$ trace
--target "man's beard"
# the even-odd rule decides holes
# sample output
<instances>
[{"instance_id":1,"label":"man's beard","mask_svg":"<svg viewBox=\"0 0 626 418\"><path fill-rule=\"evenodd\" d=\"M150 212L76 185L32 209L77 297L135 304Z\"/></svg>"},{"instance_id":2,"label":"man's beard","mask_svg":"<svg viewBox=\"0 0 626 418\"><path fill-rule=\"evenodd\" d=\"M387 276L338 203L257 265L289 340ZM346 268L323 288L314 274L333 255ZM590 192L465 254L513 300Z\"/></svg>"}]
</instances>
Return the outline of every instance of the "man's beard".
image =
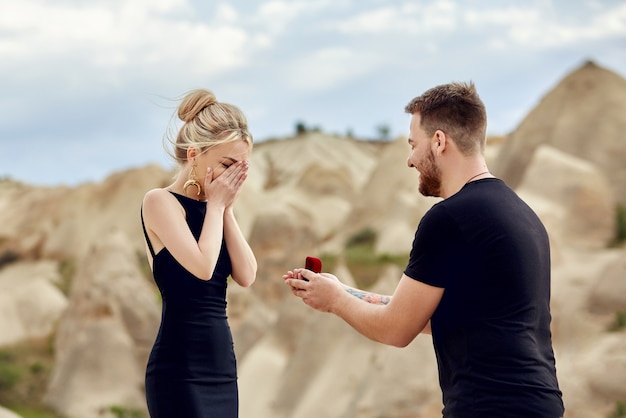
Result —
<instances>
[{"instance_id":1,"label":"man's beard","mask_svg":"<svg viewBox=\"0 0 626 418\"><path fill-rule=\"evenodd\" d=\"M419 192L425 196L440 197L441 179L441 171L437 166L432 151L430 151L425 158L420 161L417 168L420 174L419 181Z\"/></svg>"}]
</instances>

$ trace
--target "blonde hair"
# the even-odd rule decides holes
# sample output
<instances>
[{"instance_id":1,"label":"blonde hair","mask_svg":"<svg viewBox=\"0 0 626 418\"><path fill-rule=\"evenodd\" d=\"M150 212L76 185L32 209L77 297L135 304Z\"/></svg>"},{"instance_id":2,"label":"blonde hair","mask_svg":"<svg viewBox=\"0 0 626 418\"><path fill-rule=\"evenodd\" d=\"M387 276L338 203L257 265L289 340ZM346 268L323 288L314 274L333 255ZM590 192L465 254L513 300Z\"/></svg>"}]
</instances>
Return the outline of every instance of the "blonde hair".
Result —
<instances>
[{"instance_id":1,"label":"blonde hair","mask_svg":"<svg viewBox=\"0 0 626 418\"><path fill-rule=\"evenodd\" d=\"M184 123L173 140L170 132L164 137L172 148L166 147L167 152L175 161L181 165L187 161L187 149L195 148L202 153L214 146L239 140L245 141L251 149L253 144L253 138L248 130L247 121L240 109L233 105L219 102L211 91L200 89L196 89L187 93L180 102L177 112L178 118Z\"/></svg>"}]
</instances>

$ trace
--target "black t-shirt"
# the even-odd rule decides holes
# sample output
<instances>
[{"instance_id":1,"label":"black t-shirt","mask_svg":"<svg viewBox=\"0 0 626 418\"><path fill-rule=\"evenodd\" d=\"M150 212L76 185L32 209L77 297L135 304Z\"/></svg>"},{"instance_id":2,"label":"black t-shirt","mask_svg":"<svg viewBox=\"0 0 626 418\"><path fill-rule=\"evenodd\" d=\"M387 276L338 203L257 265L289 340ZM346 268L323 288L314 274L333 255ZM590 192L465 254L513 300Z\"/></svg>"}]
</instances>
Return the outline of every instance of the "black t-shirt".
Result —
<instances>
[{"instance_id":1,"label":"black t-shirt","mask_svg":"<svg viewBox=\"0 0 626 418\"><path fill-rule=\"evenodd\" d=\"M556 375L550 328L550 254L548 237L544 227L534 212L501 180L490 178L469 183L454 195L434 205L420 221L405 274L413 279L445 289L442 299L431 319L432 333L444 403L443 415L447 418L460 417L540 417L545 418L562 417L564 409Z\"/></svg>"}]
</instances>

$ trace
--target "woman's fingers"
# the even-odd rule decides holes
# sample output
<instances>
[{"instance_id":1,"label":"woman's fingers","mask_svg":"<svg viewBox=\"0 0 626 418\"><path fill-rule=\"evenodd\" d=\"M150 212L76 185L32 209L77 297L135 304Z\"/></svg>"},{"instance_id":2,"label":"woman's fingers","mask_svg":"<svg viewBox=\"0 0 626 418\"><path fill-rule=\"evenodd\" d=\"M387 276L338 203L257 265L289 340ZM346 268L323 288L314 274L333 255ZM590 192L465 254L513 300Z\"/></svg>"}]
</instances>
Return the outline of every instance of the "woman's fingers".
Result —
<instances>
[{"instance_id":1,"label":"woman's fingers","mask_svg":"<svg viewBox=\"0 0 626 418\"><path fill-rule=\"evenodd\" d=\"M239 189L247 177L247 173L248 167L247 162L240 161L234 164L230 167L215 180L220 179L224 184L237 190Z\"/></svg>"},{"instance_id":2,"label":"woman's fingers","mask_svg":"<svg viewBox=\"0 0 626 418\"><path fill-rule=\"evenodd\" d=\"M204 190L207 191L212 181L212 172L211 168L207 168L207 171L205 175L204 184Z\"/></svg>"},{"instance_id":3,"label":"woman's fingers","mask_svg":"<svg viewBox=\"0 0 626 418\"><path fill-rule=\"evenodd\" d=\"M234 199L237 195L243 183L247 176L248 165L247 161L239 161L229 167L217 177L212 180L212 171L207 170L207 178L205 181L207 192L212 198L216 198L224 201L227 205L231 204Z\"/></svg>"}]
</instances>

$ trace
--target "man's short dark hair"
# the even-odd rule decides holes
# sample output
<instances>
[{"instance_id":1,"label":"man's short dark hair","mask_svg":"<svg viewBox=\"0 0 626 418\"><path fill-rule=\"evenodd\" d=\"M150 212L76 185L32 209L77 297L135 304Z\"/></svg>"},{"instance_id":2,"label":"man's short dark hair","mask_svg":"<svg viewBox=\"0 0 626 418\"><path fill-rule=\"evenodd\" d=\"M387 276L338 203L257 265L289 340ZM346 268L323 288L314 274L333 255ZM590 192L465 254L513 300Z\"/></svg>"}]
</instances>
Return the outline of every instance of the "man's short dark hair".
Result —
<instances>
[{"instance_id":1,"label":"man's short dark hair","mask_svg":"<svg viewBox=\"0 0 626 418\"><path fill-rule=\"evenodd\" d=\"M406 112L412 114L419 113L421 118L421 126L428 135L433 135L437 130L441 130L453 140L463 154L468 155L478 150L484 152L487 120L485 107L476 90L473 82L465 83L456 82L437 86L428 90L421 95L412 99L405 108Z\"/></svg>"}]
</instances>

